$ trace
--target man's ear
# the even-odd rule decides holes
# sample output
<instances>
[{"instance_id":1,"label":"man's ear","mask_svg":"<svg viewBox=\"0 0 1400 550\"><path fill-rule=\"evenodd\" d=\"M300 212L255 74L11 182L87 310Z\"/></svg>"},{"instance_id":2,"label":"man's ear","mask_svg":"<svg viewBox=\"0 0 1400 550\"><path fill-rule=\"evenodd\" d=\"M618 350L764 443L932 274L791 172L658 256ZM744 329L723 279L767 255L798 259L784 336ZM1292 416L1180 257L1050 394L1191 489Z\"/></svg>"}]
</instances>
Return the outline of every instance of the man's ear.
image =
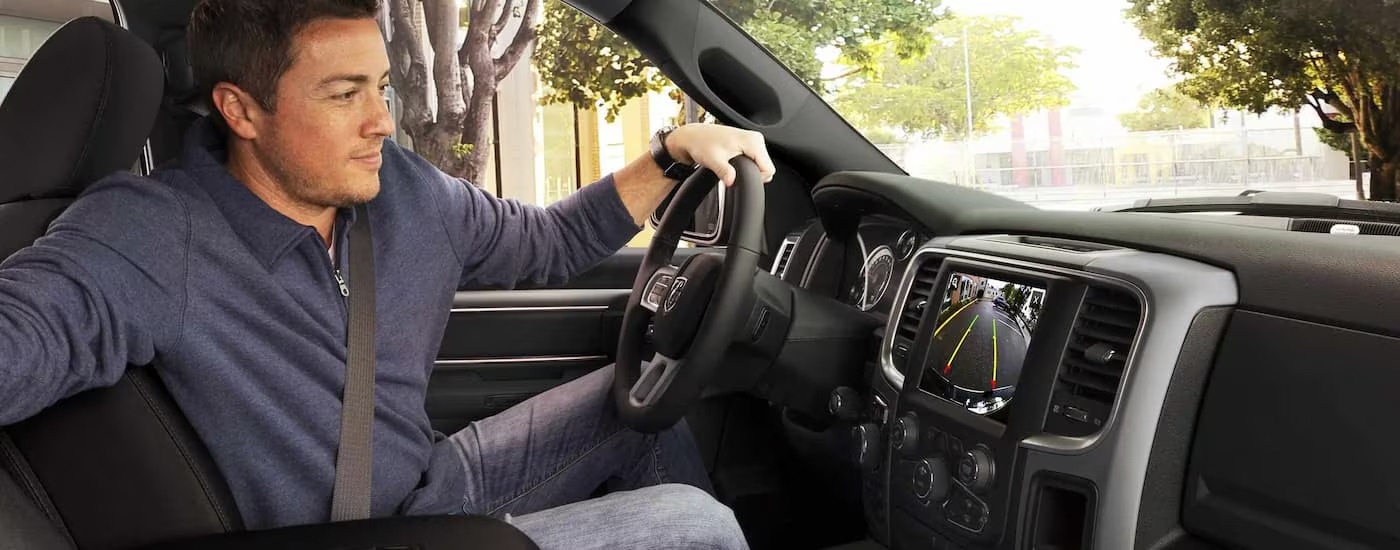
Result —
<instances>
[{"instance_id":1,"label":"man's ear","mask_svg":"<svg viewBox=\"0 0 1400 550\"><path fill-rule=\"evenodd\" d=\"M216 113L224 119L231 133L245 140L251 140L257 138L257 124L265 113L259 104L248 94L236 85L226 82L220 82L214 86L211 99Z\"/></svg>"}]
</instances>

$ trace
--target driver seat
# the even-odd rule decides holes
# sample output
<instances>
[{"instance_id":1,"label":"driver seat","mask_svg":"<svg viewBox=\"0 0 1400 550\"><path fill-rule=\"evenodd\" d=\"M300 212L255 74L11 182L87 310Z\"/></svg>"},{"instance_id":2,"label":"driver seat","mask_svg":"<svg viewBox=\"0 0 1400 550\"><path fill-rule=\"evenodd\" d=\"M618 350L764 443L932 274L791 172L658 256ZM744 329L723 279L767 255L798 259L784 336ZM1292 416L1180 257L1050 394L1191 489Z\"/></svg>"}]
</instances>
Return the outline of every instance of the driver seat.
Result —
<instances>
[{"instance_id":1,"label":"driver seat","mask_svg":"<svg viewBox=\"0 0 1400 550\"><path fill-rule=\"evenodd\" d=\"M229 488L204 446L150 366L130 366L115 385L73 395L21 422L0 428L0 548L122 550L160 544L165 548L404 548L441 549L467 545L507 549L538 550L526 535L503 521L477 516L394 517L247 532ZM0 107L0 160L9 172L0 182L0 261L42 236L50 223L88 186L111 172L131 169L147 139L161 105L164 69L148 43L109 22L90 17L72 20L53 34L30 59Z\"/></svg>"},{"instance_id":2,"label":"driver seat","mask_svg":"<svg viewBox=\"0 0 1400 550\"><path fill-rule=\"evenodd\" d=\"M239 530L243 527L232 496L205 449L150 367L131 368L115 386L75 395L26 420L0 430L0 466L62 535L79 548L126 548L180 537ZM110 173L134 166L161 104L163 73L160 61L149 46L114 24L89 16L66 23L47 40L25 66L0 108L0 160L9 173L0 183L0 260L33 242L86 187Z\"/></svg>"}]
</instances>

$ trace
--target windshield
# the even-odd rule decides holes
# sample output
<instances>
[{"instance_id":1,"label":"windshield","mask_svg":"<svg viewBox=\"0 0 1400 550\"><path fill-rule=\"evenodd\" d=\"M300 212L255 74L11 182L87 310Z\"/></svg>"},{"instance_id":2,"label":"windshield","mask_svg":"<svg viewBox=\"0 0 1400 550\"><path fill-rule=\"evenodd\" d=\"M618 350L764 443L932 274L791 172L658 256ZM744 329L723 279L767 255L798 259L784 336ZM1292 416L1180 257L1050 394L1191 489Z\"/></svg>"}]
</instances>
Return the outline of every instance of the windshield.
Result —
<instances>
[{"instance_id":1,"label":"windshield","mask_svg":"<svg viewBox=\"0 0 1400 550\"><path fill-rule=\"evenodd\" d=\"M1322 127L1342 125L1372 98L1323 95L1348 84L1328 71L1360 66L1357 50L1344 42L1330 52L1316 46L1330 26L1343 27L1357 44L1369 39L1381 44L1365 52L1371 67L1393 67L1400 51L1395 33L1363 25L1364 17L1396 18L1394 14L1356 9L1323 23L1328 2L1276 18L1264 12L1292 0L1258 0L1207 9L1183 0L1057 0L1037 2L998 0L843 0L814 11L809 2L723 0L715 2L910 175L982 189L1047 209L1077 209L1128 204L1144 198L1234 196L1250 190L1319 192L1346 198L1394 198L1394 168L1385 175L1391 184L1373 192L1365 164L1358 184L1351 135ZM1366 78L1375 86L1376 129L1356 136L1360 161L1378 151L1400 160L1400 143L1377 147L1400 128L1394 100L1385 114L1384 93L1399 95L1394 71ZM1252 36L1270 32L1267 42ZM1328 64L1331 55L1348 60Z\"/></svg>"}]
</instances>

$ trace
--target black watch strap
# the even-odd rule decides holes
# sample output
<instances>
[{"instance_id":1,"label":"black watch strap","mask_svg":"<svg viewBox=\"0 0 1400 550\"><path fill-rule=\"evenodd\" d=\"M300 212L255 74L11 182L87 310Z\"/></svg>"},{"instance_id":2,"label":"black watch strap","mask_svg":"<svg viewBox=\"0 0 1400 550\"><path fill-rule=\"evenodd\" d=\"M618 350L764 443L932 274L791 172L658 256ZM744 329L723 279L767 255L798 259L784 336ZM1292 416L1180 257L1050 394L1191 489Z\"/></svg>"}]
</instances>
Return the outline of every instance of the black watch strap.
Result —
<instances>
[{"instance_id":1,"label":"black watch strap","mask_svg":"<svg viewBox=\"0 0 1400 550\"><path fill-rule=\"evenodd\" d=\"M666 126L657 131L652 137L649 148L650 154L667 178L680 181L689 178L696 170L696 166L677 162L670 154L665 145L666 137L677 128L673 126Z\"/></svg>"}]
</instances>

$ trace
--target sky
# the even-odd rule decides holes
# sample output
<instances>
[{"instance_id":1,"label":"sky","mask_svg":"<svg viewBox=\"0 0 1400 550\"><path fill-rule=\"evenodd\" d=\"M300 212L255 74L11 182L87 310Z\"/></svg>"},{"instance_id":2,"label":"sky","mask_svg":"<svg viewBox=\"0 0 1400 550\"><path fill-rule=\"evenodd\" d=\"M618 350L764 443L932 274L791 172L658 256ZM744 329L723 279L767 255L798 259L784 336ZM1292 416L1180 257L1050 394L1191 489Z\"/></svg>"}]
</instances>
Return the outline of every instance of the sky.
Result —
<instances>
[{"instance_id":1,"label":"sky","mask_svg":"<svg viewBox=\"0 0 1400 550\"><path fill-rule=\"evenodd\" d=\"M1150 53L1150 44L1123 14L1129 3L1124 0L943 0L943 4L959 15L1008 15L1020 17L1027 28L1038 30L1059 45L1074 46L1081 50L1077 58L1078 67L1066 73L1078 88L1071 98L1074 106L1095 106L1112 113L1136 111L1137 102L1144 93L1173 81L1167 72L1170 64Z\"/></svg>"}]
</instances>

